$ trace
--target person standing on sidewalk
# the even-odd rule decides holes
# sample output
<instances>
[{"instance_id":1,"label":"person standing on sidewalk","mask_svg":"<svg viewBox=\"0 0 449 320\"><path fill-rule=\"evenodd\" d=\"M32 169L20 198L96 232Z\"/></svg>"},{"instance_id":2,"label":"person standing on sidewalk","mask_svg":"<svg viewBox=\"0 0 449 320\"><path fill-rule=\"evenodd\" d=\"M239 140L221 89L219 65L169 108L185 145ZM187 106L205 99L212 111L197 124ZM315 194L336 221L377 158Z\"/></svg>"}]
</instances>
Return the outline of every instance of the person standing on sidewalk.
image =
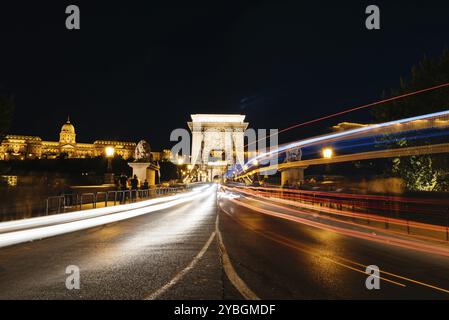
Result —
<instances>
[{"instance_id":1,"label":"person standing on sidewalk","mask_svg":"<svg viewBox=\"0 0 449 320\"><path fill-rule=\"evenodd\" d=\"M138 182L137 176L135 174L131 180L130 179L131 187L131 195L133 199L137 198Z\"/></svg>"}]
</instances>

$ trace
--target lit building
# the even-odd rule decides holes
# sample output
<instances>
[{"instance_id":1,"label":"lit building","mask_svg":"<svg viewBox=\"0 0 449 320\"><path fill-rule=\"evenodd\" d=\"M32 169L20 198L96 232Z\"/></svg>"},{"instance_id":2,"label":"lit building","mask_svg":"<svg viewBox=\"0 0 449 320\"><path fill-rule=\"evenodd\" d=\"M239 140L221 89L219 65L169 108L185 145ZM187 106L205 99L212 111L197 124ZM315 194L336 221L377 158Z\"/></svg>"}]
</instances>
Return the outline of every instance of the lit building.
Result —
<instances>
[{"instance_id":1,"label":"lit building","mask_svg":"<svg viewBox=\"0 0 449 320\"><path fill-rule=\"evenodd\" d=\"M200 168L197 179L199 181L211 181L222 176L230 166L238 165L243 168L245 155L244 148L244 133L249 123L244 122L245 115L233 114L191 114L192 121L187 123L192 133L192 144L191 148L192 152L190 162L191 165L196 165ZM201 173L206 173L207 175Z\"/></svg>"},{"instance_id":2,"label":"lit building","mask_svg":"<svg viewBox=\"0 0 449 320\"><path fill-rule=\"evenodd\" d=\"M392 133L399 132L403 132L409 130L417 130L433 128L445 128L449 126L449 119L447 116L443 116L443 117L431 119L425 119L415 120L404 123L398 123L397 122L395 126L391 126L387 128L383 127L380 127L376 129L372 129L369 131L373 132L377 131L382 134ZM365 124L346 122L342 122L332 127L333 130L339 132L367 127L374 126L376 124Z\"/></svg>"},{"instance_id":3,"label":"lit building","mask_svg":"<svg viewBox=\"0 0 449 320\"><path fill-rule=\"evenodd\" d=\"M334 131L339 131L337 132L345 131L349 130L362 128L370 125L366 124L365 124L346 122L342 122L332 127Z\"/></svg>"},{"instance_id":4,"label":"lit building","mask_svg":"<svg viewBox=\"0 0 449 320\"><path fill-rule=\"evenodd\" d=\"M90 144L76 142L76 135L75 128L69 119L62 126L59 136L59 141L43 141L39 136L6 135L0 146L0 160L18 159L22 160L27 159L35 159L46 158L50 159L64 155L70 158L87 158L91 157L104 156L106 147L113 147L116 154L126 159L133 157L137 143L119 141L97 140ZM160 157L159 153L155 152L154 157Z\"/></svg>"}]
</instances>

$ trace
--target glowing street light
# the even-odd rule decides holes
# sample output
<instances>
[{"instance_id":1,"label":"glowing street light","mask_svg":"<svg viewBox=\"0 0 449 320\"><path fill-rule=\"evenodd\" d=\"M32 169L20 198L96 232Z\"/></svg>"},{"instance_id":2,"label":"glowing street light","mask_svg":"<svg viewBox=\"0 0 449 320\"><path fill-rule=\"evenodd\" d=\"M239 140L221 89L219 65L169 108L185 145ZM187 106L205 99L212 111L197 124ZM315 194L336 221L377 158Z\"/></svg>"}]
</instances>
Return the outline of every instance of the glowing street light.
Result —
<instances>
[{"instance_id":1,"label":"glowing street light","mask_svg":"<svg viewBox=\"0 0 449 320\"><path fill-rule=\"evenodd\" d=\"M324 148L322 151L323 158L327 159L331 159L333 155L333 149L328 147L329 148Z\"/></svg>"},{"instance_id":2,"label":"glowing street light","mask_svg":"<svg viewBox=\"0 0 449 320\"><path fill-rule=\"evenodd\" d=\"M114 176L112 168L112 159L114 156L115 152L115 148L110 146L109 146L105 148L105 155L107 159L107 171L105 174L105 176L104 183L109 184L113 184L114 182Z\"/></svg>"},{"instance_id":3,"label":"glowing street light","mask_svg":"<svg viewBox=\"0 0 449 320\"><path fill-rule=\"evenodd\" d=\"M115 151L114 147L106 147L105 150L106 157L111 158L114 156Z\"/></svg>"},{"instance_id":4,"label":"glowing street light","mask_svg":"<svg viewBox=\"0 0 449 320\"><path fill-rule=\"evenodd\" d=\"M258 166L259 163L257 159L254 159L252 163L254 166Z\"/></svg>"},{"instance_id":5,"label":"glowing street light","mask_svg":"<svg viewBox=\"0 0 449 320\"><path fill-rule=\"evenodd\" d=\"M187 167L188 170L192 170L193 169L193 165L189 164Z\"/></svg>"},{"instance_id":6,"label":"glowing street light","mask_svg":"<svg viewBox=\"0 0 449 320\"><path fill-rule=\"evenodd\" d=\"M112 172L112 161L111 161L115 153L115 149L114 148L109 146L105 148L105 154L108 161L107 170L109 173Z\"/></svg>"},{"instance_id":7,"label":"glowing street light","mask_svg":"<svg viewBox=\"0 0 449 320\"><path fill-rule=\"evenodd\" d=\"M177 160L177 164L181 166L182 165L184 164L184 159L182 158L178 158Z\"/></svg>"}]
</instances>

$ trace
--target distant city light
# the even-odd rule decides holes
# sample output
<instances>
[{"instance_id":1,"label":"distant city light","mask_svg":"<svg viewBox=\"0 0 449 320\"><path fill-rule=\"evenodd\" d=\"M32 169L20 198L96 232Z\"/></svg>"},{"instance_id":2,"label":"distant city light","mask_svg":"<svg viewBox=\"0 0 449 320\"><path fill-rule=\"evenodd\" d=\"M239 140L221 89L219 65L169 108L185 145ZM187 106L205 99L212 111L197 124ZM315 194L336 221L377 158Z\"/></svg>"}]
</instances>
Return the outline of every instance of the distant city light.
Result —
<instances>
[{"instance_id":1,"label":"distant city light","mask_svg":"<svg viewBox=\"0 0 449 320\"><path fill-rule=\"evenodd\" d=\"M7 183L8 186L17 186L17 176L8 175L4 175L2 176L1 176Z\"/></svg>"}]
</instances>

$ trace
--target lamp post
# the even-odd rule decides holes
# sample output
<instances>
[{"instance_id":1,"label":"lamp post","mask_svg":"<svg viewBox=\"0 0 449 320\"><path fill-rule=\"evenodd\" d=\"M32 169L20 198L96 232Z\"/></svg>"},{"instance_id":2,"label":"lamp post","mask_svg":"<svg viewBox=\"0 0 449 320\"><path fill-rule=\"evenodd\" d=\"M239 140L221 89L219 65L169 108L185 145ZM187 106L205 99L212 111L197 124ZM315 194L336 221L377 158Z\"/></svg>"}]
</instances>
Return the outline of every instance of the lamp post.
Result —
<instances>
[{"instance_id":1,"label":"lamp post","mask_svg":"<svg viewBox=\"0 0 449 320\"><path fill-rule=\"evenodd\" d=\"M115 153L115 149L112 147L106 147L105 149L105 153L107 160L107 173L105 173L105 183L108 184L113 184L114 182L114 175L112 171L112 158L113 158Z\"/></svg>"},{"instance_id":2,"label":"lamp post","mask_svg":"<svg viewBox=\"0 0 449 320\"><path fill-rule=\"evenodd\" d=\"M108 172L112 172L112 158L113 158L115 153L115 149L112 147L106 147L105 150L105 154L108 161L108 166L107 168Z\"/></svg>"},{"instance_id":3,"label":"lamp post","mask_svg":"<svg viewBox=\"0 0 449 320\"><path fill-rule=\"evenodd\" d=\"M326 159L330 159L332 158L334 153L332 148L328 147L324 148L323 147L322 154L323 158ZM327 173L330 173L330 166L328 162L325 169Z\"/></svg>"},{"instance_id":4,"label":"lamp post","mask_svg":"<svg viewBox=\"0 0 449 320\"><path fill-rule=\"evenodd\" d=\"M181 170L180 169L181 167L184 163L184 159L182 157L178 157L177 160L177 165L178 171L177 169L178 175L178 179L182 182Z\"/></svg>"}]
</instances>

